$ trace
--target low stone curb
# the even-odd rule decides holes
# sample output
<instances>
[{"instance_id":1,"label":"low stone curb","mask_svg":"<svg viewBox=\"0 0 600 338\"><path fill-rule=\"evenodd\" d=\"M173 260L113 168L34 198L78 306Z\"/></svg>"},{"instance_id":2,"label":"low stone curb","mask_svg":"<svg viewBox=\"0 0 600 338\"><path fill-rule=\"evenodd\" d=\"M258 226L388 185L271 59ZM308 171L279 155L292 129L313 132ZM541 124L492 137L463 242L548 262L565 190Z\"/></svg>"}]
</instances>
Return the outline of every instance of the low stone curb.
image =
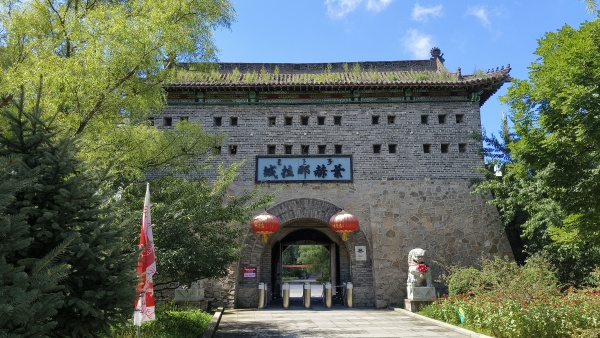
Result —
<instances>
[{"instance_id":1,"label":"low stone curb","mask_svg":"<svg viewBox=\"0 0 600 338\"><path fill-rule=\"evenodd\" d=\"M224 312L224 308L222 307L218 307L218 308L215 312L202 338L213 338L213 337L217 330L223 313Z\"/></svg>"},{"instance_id":2,"label":"low stone curb","mask_svg":"<svg viewBox=\"0 0 600 338\"><path fill-rule=\"evenodd\" d=\"M493 337L478 333L450 324L440 321L424 316L411 312L402 308L391 308L395 311L401 312L406 315L425 321L432 323L465 335L470 337L477 338L493 338Z\"/></svg>"}]
</instances>

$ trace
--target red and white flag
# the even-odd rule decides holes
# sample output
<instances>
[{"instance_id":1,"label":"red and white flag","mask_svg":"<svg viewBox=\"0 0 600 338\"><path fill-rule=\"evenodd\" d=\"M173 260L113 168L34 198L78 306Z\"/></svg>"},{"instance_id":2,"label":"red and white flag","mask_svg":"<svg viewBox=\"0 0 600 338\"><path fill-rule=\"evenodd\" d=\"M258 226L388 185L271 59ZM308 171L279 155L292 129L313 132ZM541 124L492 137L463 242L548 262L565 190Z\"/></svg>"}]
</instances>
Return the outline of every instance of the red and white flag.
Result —
<instances>
[{"instance_id":1,"label":"red and white flag","mask_svg":"<svg viewBox=\"0 0 600 338\"><path fill-rule=\"evenodd\" d=\"M155 320L155 304L152 278L156 271L156 266L152 228L150 206L150 193L149 184L148 182L145 197L139 247L142 251L139 256L137 272L139 280L138 284L136 288L138 298L136 302L134 317L134 325L141 326L142 322Z\"/></svg>"}]
</instances>

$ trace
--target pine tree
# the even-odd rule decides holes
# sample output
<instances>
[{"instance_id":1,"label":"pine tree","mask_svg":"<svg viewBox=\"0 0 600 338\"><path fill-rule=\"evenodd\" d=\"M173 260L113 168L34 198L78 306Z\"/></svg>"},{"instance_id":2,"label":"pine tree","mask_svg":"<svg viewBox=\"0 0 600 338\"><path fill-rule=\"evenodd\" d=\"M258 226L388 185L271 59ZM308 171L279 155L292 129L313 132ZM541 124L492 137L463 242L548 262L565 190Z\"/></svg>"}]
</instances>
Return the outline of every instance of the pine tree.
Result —
<instances>
[{"instance_id":1,"label":"pine tree","mask_svg":"<svg viewBox=\"0 0 600 338\"><path fill-rule=\"evenodd\" d=\"M25 97L21 95L3 115L7 129L0 133L0 156L13 156L19 158L21 165L11 169L12 174L33 183L14 189L14 196L5 208L7 216L20 222L19 231L24 238L21 245L10 250L12 261L25 263L32 268L42 266L52 260L58 267L69 266L68 276L58 282L64 302L52 317L56 324L49 336L54 337L92 337L105 330L112 324L123 322L133 314L136 278L135 274L136 256L122 250L121 231L113 226L110 216L110 207L103 198L98 188L98 183L86 175L86 170L75 156L76 148L70 140L58 138L53 132L52 121L41 121L39 109L33 107L31 114L26 113Z\"/></svg>"},{"instance_id":2,"label":"pine tree","mask_svg":"<svg viewBox=\"0 0 600 338\"><path fill-rule=\"evenodd\" d=\"M57 314L57 310L63 303L63 296L59 282L65 277L68 270L67 266L53 264L54 259L72 240L66 241L60 246L54 249L42 259L31 262L16 259L17 253L26 249L32 241L29 224L25 221L27 209L17 213L8 213L9 207L14 201L16 194L32 182L17 175L20 159L14 156L0 157L0 337L39 337L46 336L57 323L51 318Z\"/></svg>"}]
</instances>

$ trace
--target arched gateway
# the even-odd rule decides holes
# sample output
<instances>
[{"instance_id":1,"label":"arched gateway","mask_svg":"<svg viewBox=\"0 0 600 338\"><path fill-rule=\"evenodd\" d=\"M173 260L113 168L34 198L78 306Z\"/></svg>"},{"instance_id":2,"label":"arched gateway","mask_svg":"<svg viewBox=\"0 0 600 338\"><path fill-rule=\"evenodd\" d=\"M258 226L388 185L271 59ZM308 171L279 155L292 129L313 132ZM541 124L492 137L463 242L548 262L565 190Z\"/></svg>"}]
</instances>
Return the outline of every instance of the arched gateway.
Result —
<instances>
[{"instance_id":1,"label":"arched gateway","mask_svg":"<svg viewBox=\"0 0 600 338\"><path fill-rule=\"evenodd\" d=\"M373 299L373 276L370 253L367 240L363 232L359 229L351 235L348 241L342 241L341 236L329 228L329 218L343 208L326 201L312 198L299 198L281 202L266 211L276 216L281 220L281 227L276 233L270 236L267 243L263 243L259 236L248 236L245 240L245 247L242 253L238 269L238 276L236 298L236 307L256 307L258 303L257 290L257 283L267 283L269 294L277 294L280 281L281 253L287 246L295 244L318 244L326 246L330 252L331 264L331 280L333 285L340 285L344 282L353 281L355 295L355 304L362 306L374 306ZM357 261L354 255L355 247L366 248L367 259ZM253 271L256 267L256 275L248 274L244 278L244 271Z\"/></svg>"}]
</instances>

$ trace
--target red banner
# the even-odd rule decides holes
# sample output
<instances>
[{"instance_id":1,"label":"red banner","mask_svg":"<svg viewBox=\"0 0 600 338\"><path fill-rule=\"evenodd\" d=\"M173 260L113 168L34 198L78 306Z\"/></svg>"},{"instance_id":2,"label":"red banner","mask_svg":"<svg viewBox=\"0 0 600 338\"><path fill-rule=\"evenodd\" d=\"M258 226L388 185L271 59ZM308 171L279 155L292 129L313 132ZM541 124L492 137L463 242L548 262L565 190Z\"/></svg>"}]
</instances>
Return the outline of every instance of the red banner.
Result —
<instances>
[{"instance_id":1,"label":"red banner","mask_svg":"<svg viewBox=\"0 0 600 338\"><path fill-rule=\"evenodd\" d=\"M134 325L141 326L142 322L155 320L155 307L152 278L156 271L156 265L152 230L150 206L150 191L148 182L146 191L142 221L139 248L142 250L139 256L137 270L139 282L136 288L138 297L135 308L134 317Z\"/></svg>"}]
</instances>

